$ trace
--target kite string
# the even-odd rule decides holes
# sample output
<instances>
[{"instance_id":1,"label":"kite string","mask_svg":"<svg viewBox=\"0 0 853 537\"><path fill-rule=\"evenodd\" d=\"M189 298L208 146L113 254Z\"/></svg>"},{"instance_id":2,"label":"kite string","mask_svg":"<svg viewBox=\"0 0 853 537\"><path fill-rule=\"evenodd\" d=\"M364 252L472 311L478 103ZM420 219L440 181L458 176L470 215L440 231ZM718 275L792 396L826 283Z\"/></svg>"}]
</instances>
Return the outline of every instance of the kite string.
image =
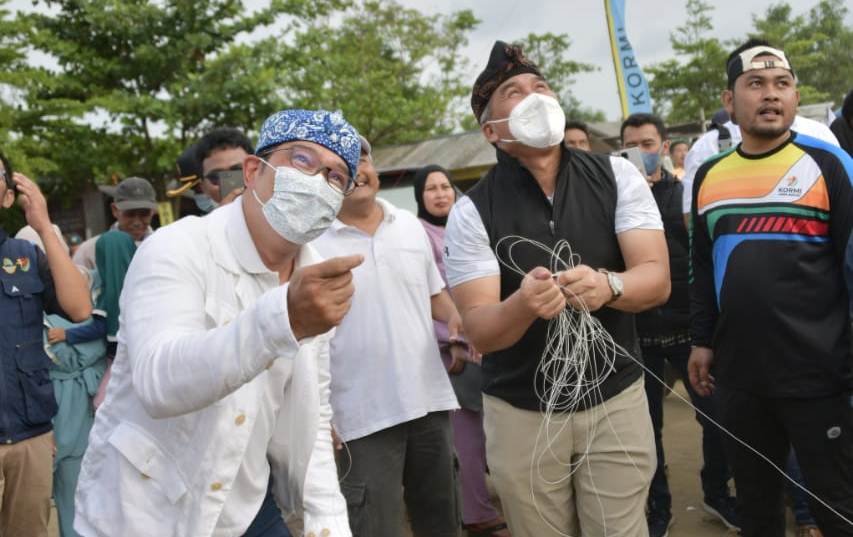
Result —
<instances>
[{"instance_id":1,"label":"kite string","mask_svg":"<svg viewBox=\"0 0 853 537\"><path fill-rule=\"evenodd\" d=\"M853 522L806 487L792 478L776 463L730 431L675 390L656 374L614 341L612 337L579 297L560 284L561 289L572 297L579 307L567 307L556 317L549 321L545 348L534 383L534 389L543 407L543 421L535 442L531 472L531 492L536 509L548 526L561 535L569 537L544 518L535 498L533 483L534 469L538 470L539 478L551 485L568 480L583 463L590 450L594 429L589 432L586 449L576 461L562 461L553 448L561 432L565 430L575 413L584 408L588 411L595 411L596 401L604 402L600 390L601 385L615 368L616 355L623 355L641 367L645 373L729 437L767 463L792 484L851 526ZM528 273L519 266L513 255L513 250L520 245L530 245L549 254L549 267L555 280L558 273L580 265L580 256L573 251L567 240L561 240L552 248L543 243L511 234L498 240L495 245L495 254L500 263L523 278ZM569 469L568 474L556 481L547 479L541 472L541 460L547 454ZM555 422L561 424L554 435L551 431L551 424ZM537 455L543 435L545 444L541 454ZM560 419L555 421L555 414L560 414ZM501 255L502 244L506 253ZM632 458L631 463L639 470Z\"/></svg>"}]
</instances>

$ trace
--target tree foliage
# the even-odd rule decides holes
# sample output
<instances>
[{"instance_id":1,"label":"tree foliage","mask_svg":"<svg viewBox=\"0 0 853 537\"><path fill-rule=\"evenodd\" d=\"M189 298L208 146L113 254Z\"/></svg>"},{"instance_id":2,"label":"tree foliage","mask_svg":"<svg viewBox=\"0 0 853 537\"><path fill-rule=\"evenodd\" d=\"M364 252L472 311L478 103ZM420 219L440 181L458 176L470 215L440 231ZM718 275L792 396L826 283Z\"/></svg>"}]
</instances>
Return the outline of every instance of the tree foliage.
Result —
<instances>
[{"instance_id":1,"label":"tree foliage","mask_svg":"<svg viewBox=\"0 0 853 537\"><path fill-rule=\"evenodd\" d=\"M281 98L275 93L274 73L263 47L238 45L237 38L265 25L282 13L308 17L329 12L335 0L276 2L254 13L248 13L240 0L167 0L159 3L145 0L47 0L42 3L47 10L18 14L26 29L21 38L28 48L54 61L55 67L29 65L17 73L24 88L23 114L17 125L29 159L41 162L37 170L42 176L53 177L60 192L69 193L93 181L104 182L110 177L137 174L156 181L171 175L176 155L193 138L212 125L254 126L263 116L274 110Z\"/></svg>"},{"instance_id":2,"label":"tree foliage","mask_svg":"<svg viewBox=\"0 0 853 537\"><path fill-rule=\"evenodd\" d=\"M802 105L832 100L838 105L853 85L853 63L849 60L853 47L853 29L844 23L850 11L842 0L821 0L807 12L795 15L790 4L784 2L769 6L762 16L753 16L754 29L749 36L763 38L775 45L783 47L797 75Z\"/></svg>"},{"instance_id":3,"label":"tree foliage","mask_svg":"<svg viewBox=\"0 0 853 537\"><path fill-rule=\"evenodd\" d=\"M730 49L734 49L749 37L762 38L784 49L797 75L802 105L830 100L838 104L849 90L853 79L853 63L849 59L853 44L853 30L845 22L850 11L843 0L820 0L806 12L797 14L789 3L783 2L769 5L763 14L752 16L753 28L747 37L723 43L714 37L711 19L712 6L704 0L687 0L686 7L688 15L685 24L671 33L670 38L676 57L649 67L651 93L655 103L656 112L667 117L670 122L697 120L704 114L706 118L720 106L719 95L726 86L724 65Z\"/></svg>"},{"instance_id":4,"label":"tree foliage","mask_svg":"<svg viewBox=\"0 0 853 537\"><path fill-rule=\"evenodd\" d=\"M670 43L677 57L648 67L647 72L650 76L650 89L656 113L666 117L672 123L689 121L711 116L716 109L720 108L720 92L725 86L724 64L727 53L718 39L713 36L713 27L711 19L712 6L704 0L687 0L687 17L684 24L670 34Z\"/></svg>"},{"instance_id":5,"label":"tree foliage","mask_svg":"<svg viewBox=\"0 0 853 537\"><path fill-rule=\"evenodd\" d=\"M0 4L0 145L53 195L75 199L79 190L135 174L151 179L162 195L166 179L173 177L175 156L207 130L219 126L235 126L253 134L265 116L286 106L339 109L376 144L404 142L456 129L460 118L453 101L468 93L462 81L466 64L460 53L477 21L469 10L442 16L427 16L389 0L270 0L267 6L251 11L242 0L36 0L34 10L10 15Z\"/></svg>"},{"instance_id":6,"label":"tree foliage","mask_svg":"<svg viewBox=\"0 0 853 537\"><path fill-rule=\"evenodd\" d=\"M468 94L469 88L462 81L467 63L459 52L467 42L467 35L478 22L471 11L464 10L445 15L427 16L414 9L406 8L392 1L363 0L344 12L342 22L316 21L297 33L293 46L282 45L282 49L291 50L287 80L289 102L295 106L308 107L320 106L339 109L372 144L379 145L406 142L449 132L457 125L458 118L453 112L453 101Z\"/></svg>"}]
</instances>

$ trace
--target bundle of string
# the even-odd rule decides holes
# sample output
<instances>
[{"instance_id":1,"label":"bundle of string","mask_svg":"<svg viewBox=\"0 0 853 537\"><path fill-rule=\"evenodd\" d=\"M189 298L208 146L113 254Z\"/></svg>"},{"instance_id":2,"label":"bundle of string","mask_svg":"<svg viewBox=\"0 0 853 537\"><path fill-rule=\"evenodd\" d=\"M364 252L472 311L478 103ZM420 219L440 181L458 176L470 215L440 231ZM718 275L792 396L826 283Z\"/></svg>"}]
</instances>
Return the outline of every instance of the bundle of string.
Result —
<instances>
[{"instance_id":1,"label":"bundle of string","mask_svg":"<svg viewBox=\"0 0 853 537\"><path fill-rule=\"evenodd\" d=\"M586 449L574 457L567 457L554 448L564 429L568 427L575 413L582 409L596 414L599 404L607 417L606 405L599 388L615 367L616 357L621 355L633 361L645 371L647 379L651 377L725 434L769 464L786 479L852 527L852 521L815 494L792 478L781 468L766 456L732 433L694 405L623 348L616 343L597 318L592 315L582 300L562 285L563 290L578 305L565 308L559 315L549 321L544 352L540 361L534 386L542 408L543 420L534 446L530 477L532 499L542 517L534 494L533 479L537 476L551 486L568 481L586 460L595 430L588 431ZM513 249L521 245L531 246L546 252L549 257L549 269L556 279L558 273L580 266L580 256L573 251L568 241L560 240L553 248L543 243L520 236L510 235L497 240L494 253L500 263L523 278L529 271L519 266L513 256ZM540 470L542 460L546 455L568 470L565 474L555 479L546 477ZM555 526L543 516L543 520L557 533L566 537L571 537ZM610 425L624 452L628 454L616 430ZM605 520L603 504L599 501L603 520ZM591 423L598 423L593 415ZM632 459L635 470L640 471ZM603 532L608 535L606 526Z\"/></svg>"},{"instance_id":2,"label":"bundle of string","mask_svg":"<svg viewBox=\"0 0 853 537\"><path fill-rule=\"evenodd\" d=\"M595 434L594 427L586 437L586 449L575 458L559 450L559 439L570 424L575 413L583 409L597 414L596 403L603 400L600 390L602 384L614 369L616 357L621 354L628 355L613 339L597 318L593 316L581 300L576 308L567 307L548 323L545 348L537 369L534 387L542 408L543 416L533 450L530 477L532 501L543 520L558 534L569 537L543 516L534 493L534 479L539 479L550 485L558 485L570 480L585 462ZM580 265L580 257L572 249L568 241L560 240L553 249L546 244L518 236L506 236L495 243L495 254L500 263L523 278L528 271L519 266L513 255L514 249L519 246L532 246L549 254L548 267L553 276ZM566 470L562 475L548 477L541 471L543 459L547 458ZM604 505L598 502L604 520Z\"/></svg>"}]
</instances>

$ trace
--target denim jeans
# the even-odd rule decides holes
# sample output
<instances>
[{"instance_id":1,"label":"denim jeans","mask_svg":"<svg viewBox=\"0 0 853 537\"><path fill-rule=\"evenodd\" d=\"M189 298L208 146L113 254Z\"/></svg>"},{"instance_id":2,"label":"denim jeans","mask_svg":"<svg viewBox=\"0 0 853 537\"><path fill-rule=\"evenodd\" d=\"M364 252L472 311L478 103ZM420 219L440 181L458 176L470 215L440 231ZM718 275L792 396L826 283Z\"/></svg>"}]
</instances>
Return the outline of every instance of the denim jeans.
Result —
<instances>
[{"instance_id":1,"label":"denim jeans","mask_svg":"<svg viewBox=\"0 0 853 537\"><path fill-rule=\"evenodd\" d=\"M282 514L274 499L270 485L265 498L255 518L247 530L243 537L293 537L284 522Z\"/></svg>"}]
</instances>

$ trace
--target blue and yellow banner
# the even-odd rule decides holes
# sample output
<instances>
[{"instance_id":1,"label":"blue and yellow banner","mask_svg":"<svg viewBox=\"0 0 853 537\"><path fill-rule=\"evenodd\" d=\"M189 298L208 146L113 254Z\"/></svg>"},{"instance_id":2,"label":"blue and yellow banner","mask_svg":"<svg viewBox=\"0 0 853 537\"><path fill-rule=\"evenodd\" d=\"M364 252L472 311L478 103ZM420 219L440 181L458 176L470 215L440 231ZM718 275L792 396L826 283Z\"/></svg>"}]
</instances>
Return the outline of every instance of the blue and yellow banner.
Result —
<instances>
[{"instance_id":1,"label":"blue and yellow banner","mask_svg":"<svg viewBox=\"0 0 853 537\"><path fill-rule=\"evenodd\" d=\"M625 0L605 0L605 8L613 58L623 117L639 112L652 113L651 98L648 85L642 70L637 61L625 29Z\"/></svg>"}]
</instances>

